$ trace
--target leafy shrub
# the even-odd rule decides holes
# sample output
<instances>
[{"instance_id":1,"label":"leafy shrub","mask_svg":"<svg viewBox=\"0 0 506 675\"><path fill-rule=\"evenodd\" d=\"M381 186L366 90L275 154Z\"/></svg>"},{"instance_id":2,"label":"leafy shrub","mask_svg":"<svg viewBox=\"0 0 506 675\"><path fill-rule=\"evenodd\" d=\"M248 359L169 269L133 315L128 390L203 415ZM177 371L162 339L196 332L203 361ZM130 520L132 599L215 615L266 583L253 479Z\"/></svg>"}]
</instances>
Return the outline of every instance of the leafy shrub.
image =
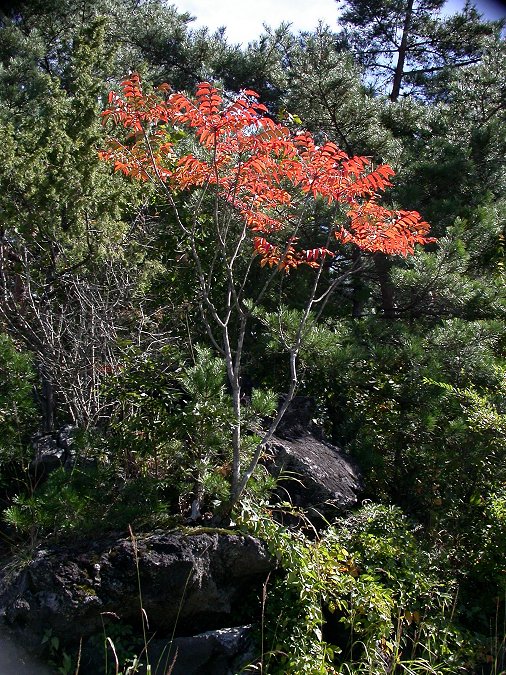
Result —
<instances>
[{"instance_id":1,"label":"leafy shrub","mask_svg":"<svg viewBox=\"0 0 506 675\"><path fill-rule=\"evenodd\" d=\"M471 638L452 620L456 589L442 579L438 561L422 548L414 526L398 508L368 504L355 514L327 529L322 536L312 540L299 531L292 532L276 523L270 513L250 504L245 504L241 520L248 530L266 540L272 553L278 559L281 573L268 590L265 617L264 660L268 673L378 673L398 671L454 674L467 660L473 646Z\"/></svg>"},{"instance_id":2,"label":"leafy shrub","mask_svg":"<svg viewBox=\"0 0 506 675\"><path fill-rule=\"evenodd\" d=\"M25 490L29 483L27 471L31 456L30 437L37 425L38 417L34 397L34 387L35 375L30 355L19 350L9 336L0 333L0 510L9 503L10 498L19 490ZM4 525L1 529L2 539L9 541L10 534Z\"/></svg>"}]
</instances>

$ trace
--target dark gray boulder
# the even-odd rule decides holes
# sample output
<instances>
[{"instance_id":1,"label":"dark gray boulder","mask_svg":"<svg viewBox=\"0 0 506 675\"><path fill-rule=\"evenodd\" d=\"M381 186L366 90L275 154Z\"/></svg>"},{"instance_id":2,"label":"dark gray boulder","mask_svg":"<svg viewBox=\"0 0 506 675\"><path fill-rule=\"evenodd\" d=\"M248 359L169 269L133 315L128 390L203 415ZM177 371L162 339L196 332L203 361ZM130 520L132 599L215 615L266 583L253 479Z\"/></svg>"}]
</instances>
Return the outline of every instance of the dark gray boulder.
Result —
<instances>
[{"instance_id":1,"label":"dark gray boulder","mask_svg":"<svg viewBox=\"0 0 506 675\"><path fill-rule=\"evenodd\" d=\"M257 602L265 578L275 565L263 544L252 537L236 534L205 532L189 534L174 532L141 536L133 543L128 539L104 539L73 547L57 547L40 550L22 572L3 581L3 592L0 599L8 623L31 649L37 649L45 632L48 628L66 644L75 644L95 633L100 633L109 616L117 616L122 623L139 626L141 614L138 583L137 563L144 609L149 621L150 630L160 636L189 635L232 626L257 619Z\"/></svg>"},{"instance_id":2,"label":"dark gray boulder","mask_svg":"<svg viewBox=\"0 0 506 675\"><path fill-rule=\"evenodd\" d=\"M208 631L197 635L174 638L174 640L154 640L150 642L148 650L149 654L149 662L153 673L170 673L170 675L236 675L241 672L258 657L252 626L247 625ZM91 660L82 675L96 675L100 671L101 663L96 658ZM139 667L139 673L146 673L146 658L143 654L139 660L145 665Z\"/></svg>"},{"instance_id":3,"label":"dark gray boulder","mask_svg":"<svg viewBox=\"0 0 506 675\"><path fill-rule=\"evenodd\" d=\"M79 428L73 425L67 424L62 427L56 432L56 440L58 447L59 447L67 451L71 451L75 443L75 438Z\"/></svg>"},{"instance_id":4,"label":"dark gray boulder","mask_svg":"<svg viewBox=\"0 0 506 675\"><path fill-rule=\"evenodd\" d=\"M38 435L32 440L32 444L34 451L34 457L30 464L30 472L38 482L47 476L51 471L64 466L68 458L68 451L58 445L57 440L53 434Z\"/></svg>"},{"instance_id":5,"label":"dark gray boulder","mask_svg":"<svg viewBox=\"0 0 506 675\"><path fill-rule=\"evenodd\" d=\"M305 435L311 434L317 438L323 437L322 429L316 423L314 419L316 412L316 407L314 399L308 396L295 396L291 402L283 417L278 425L276 432L277 437L289 440L298 438Z\"/></svg>"},{"instance_id":6,"label":"dark gray boulder","mask_svg":"<svg viewBox=\"0 0 506 675\"><path fill-rule=\"evenodd\" d=\"M355 506L363 489L363 483L359 468L351 458L336 446L325 441L322 432L314 422L314 403L311 398L300 396L293 400L267 449L265 464L269 471L278 478L278 494L284 499L288 498L293 505L305 511L310 518L322 516L329 519Z\"/></svg>"},{"instance_id":7,"label":"dark gray boulder","mask_svg":"<svg viewBox=\"0 0 506 675\"><path fill-rule=\"evenodd\" d=\"M282 496L288 496L292 504L307 512L308 517L322 515L326 518L330 518L351 508L356 504L363 485L359 470L349 457L338 448L311 435L307 435L290 441L285 439L273 439L269 446L270 459L267 464L269 471L279 478L277 492Z\"/></svg>"},{"instance_id":8,"label":"dark gray boulder","mask_svg":"<svg viewBox=\"0 0 506 675\"><path fill-rule=\"evenodd\" d=\"M71 469L74 463L74 451L73 449L77 427L70 425L66 425L56 431L49 433L35 435L32 440L32 445L34 452L33 458L30 464L30 472L36 482L42 482L53 471L59 468Z\"/></svg>"}]
</instances>

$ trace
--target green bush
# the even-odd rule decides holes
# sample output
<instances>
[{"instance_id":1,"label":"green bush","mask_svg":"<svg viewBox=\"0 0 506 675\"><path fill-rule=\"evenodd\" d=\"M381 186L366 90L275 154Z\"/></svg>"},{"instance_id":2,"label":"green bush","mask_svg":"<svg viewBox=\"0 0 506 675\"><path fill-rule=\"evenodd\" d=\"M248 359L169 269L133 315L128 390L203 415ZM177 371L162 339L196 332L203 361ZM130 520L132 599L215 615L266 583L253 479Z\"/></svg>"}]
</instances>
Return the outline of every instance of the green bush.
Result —
<instances>
[{"instance_id":1,"label":"green bush","mask_svg":"<svg viewBox=\"0 0 506 675\"><path fill-rule=\"evenodd\" d=\"M33 492L18 494L4 513L4 520L22 535L34 542L43 537L69 537L95 534L113 530L127 530L129 525L137 529L172 522L170 518L170 496L168 497L165 483L141 476L127 481L121 480L111 469L98 467L85 469L76 468L69 472L62 468L51 473L46 482Z\"/></svg>"},{"instance_id":2,"label":"green bush","mask_svg":"<svg viewBox=\"0 0 506 675\"><path fill-rule=\"evenodd\" d=\"M442 571L437 557L424 550L413 523L396 508L370 504L325 531L321 537L309 539L301 531L293 532L276 523L269 512L246 503L240 519L247 530L266 540L272 553L279 561L280 572L267 588L263 635L263 659L266 673L360 673L415 672L453 675L468 662L474 647L473 639L453 620L456 588Z\"/></svg>"},{"instance_id":3,"label":"green bush","mask_svg":"<svg viewBox=\"0 0 506 675\"><path fill-rule=\"evenodd\" d=\"M109 384L109 396L120 402L121 414L113 422L110 435L105 439L104 451L119 472L127 479L137 475L142 475L170 483L177 498L174 502L174 509L196 518L203 510L214 509L229 500L231 465L231 431L234 419L230 396L225 385L225 368L223 360L214 356L211 350L197 346L194 350L193 363L172 349L162 350L159 354L149 357L134 353L121 372ZM254 433L260 419L273 414L276 404L276 398L272 391L257 389L252 392L249 404L244 406L244 423L249 432L243 435L242 450L245 463L253 453L260 438ZM268 491L273 485L270 479L260 468L249 488L254 492Z\"/></svg>"}]
</instances>

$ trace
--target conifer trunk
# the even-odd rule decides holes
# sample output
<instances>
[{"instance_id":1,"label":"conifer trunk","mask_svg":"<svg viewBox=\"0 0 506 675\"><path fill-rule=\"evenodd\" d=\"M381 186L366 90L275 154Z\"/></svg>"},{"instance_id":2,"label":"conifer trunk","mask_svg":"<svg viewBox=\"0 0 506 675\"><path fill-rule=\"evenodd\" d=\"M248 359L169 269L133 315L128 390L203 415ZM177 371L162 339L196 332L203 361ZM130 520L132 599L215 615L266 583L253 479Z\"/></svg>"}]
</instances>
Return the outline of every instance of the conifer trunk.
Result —
<instances>
[{"instance_id":1,"label":"conifer trunk","mask_svg":"<svg viewBox=\"0 0 506 675\"><path fill-rule=\"evenodd\" d=\"M383 316L386 318L393 318L395 314L394 287L390 280L389 275L390 264L386 255L381 253L376 253L374 256L374 261L375 269L380 286L381 298L381 305Z\"/></svg>"},{"instance_id":2,"label":"conifer trunk","mask_svg":"<svg viewBox=\"0 0 506 675\"><path fill-rule=\"evenodd\" d=\"M398 100L404 74L404 69L408 47L408 38L411 27L411 21L412 17L414 0L408 0L403 26L403 30L400 44L398 50L398 57L393 80L392 89L390 96L390 100L394 102Z\"/></svg>"}]
</instances>

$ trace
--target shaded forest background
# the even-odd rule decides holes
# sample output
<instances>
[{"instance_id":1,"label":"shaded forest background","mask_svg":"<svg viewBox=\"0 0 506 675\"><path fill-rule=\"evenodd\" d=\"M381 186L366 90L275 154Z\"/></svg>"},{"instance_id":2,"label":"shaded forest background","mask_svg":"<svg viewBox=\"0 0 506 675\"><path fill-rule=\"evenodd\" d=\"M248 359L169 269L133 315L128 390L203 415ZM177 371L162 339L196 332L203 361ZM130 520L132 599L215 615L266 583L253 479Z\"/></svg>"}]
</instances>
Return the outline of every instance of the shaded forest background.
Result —
<instances>
[{"instance_id":1,"label":"shaded forest background","mask_svg":"<svg viewBox=\"0 0 506 675\"><path fill-rule=\"evenodd\" d=\"M204 512L218 510L228 499L230 404L222 360L215 354L202 325L192 263L166 205L154 189L126 180L97 158L107 133L99 117L109 94L133 70L154 86L168 81L174 89L192 92L201 80L211 81L230 94L246 87L257 91L274 119L337 143L348 154L363 154L393 167L397 175L384 203L421 212L438 241L406 258L362 253L344 247L331 273L349 272L311 325L303 345L299 393L315 399L316 418L329 439L357 460L365 476L367 504L337 528L328 550L339 543L355 562L346 569L357 582L356 594L368 609L359 619L349 605L349 586L333 591L343 604L337 608L368 646L391 640L402 614L414 659L434 660L423 672L495 672L503 670L506 585L506 294L506 53L501 22L486 22L471 4L453 16L441 15L442 0L349 0L341 11L338 33L325 26L294 36L287 25L267 30L245 49L228 43L225 34L192 29L191 18L158 0L55 0L8 3L0 14L0 121L2 152L0 168L0 466L4 548L36 545L45 538L73 537L132 526L139 529L186 521L198 488ZM282 322L287 332L301 310L310 280L310 269L273 286L249 338L244 378L250 391L263 387L279 396L290 387L286 355L272 323ZM77 452L90 463L75 471L56 471L40 485L30 471L32 435L52 432L68 424L77 427ZM260 469L248 488L248 500L266 501L273 482ZM327 657L357 673L367 661L367 653ZM325 226L324 207L315 210L307 231ZM281 319L271 313L281 299ZM289 672L274 663L272 672Z\"/></svg>"}]
</instances>

